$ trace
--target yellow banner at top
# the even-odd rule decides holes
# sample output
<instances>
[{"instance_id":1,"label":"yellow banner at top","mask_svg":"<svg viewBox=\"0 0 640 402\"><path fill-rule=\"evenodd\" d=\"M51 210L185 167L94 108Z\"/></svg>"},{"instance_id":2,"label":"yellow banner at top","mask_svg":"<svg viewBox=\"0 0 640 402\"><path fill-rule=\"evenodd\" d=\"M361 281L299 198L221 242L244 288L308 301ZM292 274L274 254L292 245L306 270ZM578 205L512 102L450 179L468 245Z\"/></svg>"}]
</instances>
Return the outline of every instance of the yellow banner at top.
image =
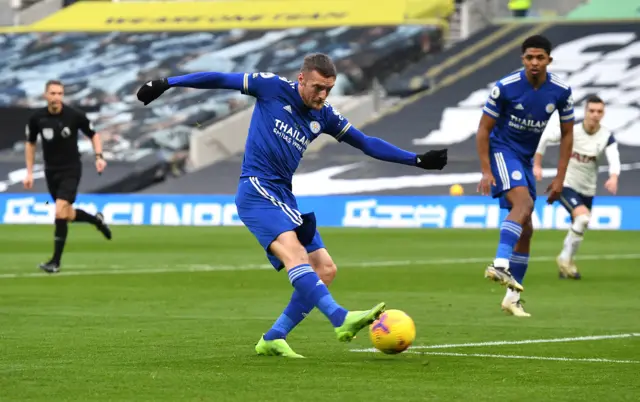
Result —
<instances>
[{"instance_id":1,"label":"yellow banner at top","mask_svg":"<svg viewBox=\"0 0 640 402\"><path fill-rule=\"evenodd\" d=\"M25 28L29 31L172 31L225 30L236 29L272 29L298 27L326 27L346 25L355 26L399 25L404 22L406 6L403 1L383 1L373 4L369 1L358 0L352 1L314 1L300 0L295 2L289 1L261 1L257 2L237 1L191 2L160 2L112 3L81 1Z\"/></svg>"}]
</instances>

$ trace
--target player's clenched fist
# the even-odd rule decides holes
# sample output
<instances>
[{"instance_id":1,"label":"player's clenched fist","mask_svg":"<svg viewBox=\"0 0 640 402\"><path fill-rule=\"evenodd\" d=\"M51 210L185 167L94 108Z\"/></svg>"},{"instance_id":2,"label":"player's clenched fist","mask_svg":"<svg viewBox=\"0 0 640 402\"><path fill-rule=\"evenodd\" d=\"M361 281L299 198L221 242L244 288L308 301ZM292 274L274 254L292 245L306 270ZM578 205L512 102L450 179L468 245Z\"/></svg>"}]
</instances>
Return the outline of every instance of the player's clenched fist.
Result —
<instances>
[{"instance_id":1,"label":"player's clenched fist","mask_svg":"<svg viewBox=\"0 0 640 402\"><path fill-rule=\"evenodd\" d=\"M145 104L143 105L147 105L160 96L170 87L166 78L155 80L146 82L145 84L141 86L137 93L137 99Z\"/></svg>"},{"instance_id":2,"label":"player's clenched fist","mask_svg":"<svg viewBox=\"0 0 640 402\"><path fill-rule=\"evenodd\" d=\"M435 150L429 151L417 157L416 164L418 167L429 170L442 170L446 166L448 158L448 149L443 149L441 150Z\"/></svg>"}]
</instances>

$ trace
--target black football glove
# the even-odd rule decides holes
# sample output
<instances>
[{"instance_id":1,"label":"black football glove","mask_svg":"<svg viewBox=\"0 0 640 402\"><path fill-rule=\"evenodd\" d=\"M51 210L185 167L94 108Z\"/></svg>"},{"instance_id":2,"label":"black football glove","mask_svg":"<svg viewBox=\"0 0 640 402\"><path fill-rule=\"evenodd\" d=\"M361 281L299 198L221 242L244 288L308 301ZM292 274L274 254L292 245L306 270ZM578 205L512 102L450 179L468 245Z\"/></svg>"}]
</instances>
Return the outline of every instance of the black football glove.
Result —
<instances>
[{"instance_id":1,"label":"black football glove","mask_svg":"<svg viewBox=\"0 0 640 402\"><path fill-rule=\"evenodd\" d=\"M169 89L170 87L166 78L162 78L164 79L160 79L146 82L145 84L141 86L137 93L137 99L145 104L143 105L147 105L162 95L165 91Z\"/></svg>"},{"instance_id":2,"label":"black football glove","mask_svg":"<svg viewBox=\"0 0 640 402\"><path fill-rule=\"evenodd\" d=\"M432 150L425 153L417 156L416 162L416 166L424 169L431 170L442 170L446 166L448 157L447 153L449 152L446 148L441 150Z\"/></svg>"}]
</instances>

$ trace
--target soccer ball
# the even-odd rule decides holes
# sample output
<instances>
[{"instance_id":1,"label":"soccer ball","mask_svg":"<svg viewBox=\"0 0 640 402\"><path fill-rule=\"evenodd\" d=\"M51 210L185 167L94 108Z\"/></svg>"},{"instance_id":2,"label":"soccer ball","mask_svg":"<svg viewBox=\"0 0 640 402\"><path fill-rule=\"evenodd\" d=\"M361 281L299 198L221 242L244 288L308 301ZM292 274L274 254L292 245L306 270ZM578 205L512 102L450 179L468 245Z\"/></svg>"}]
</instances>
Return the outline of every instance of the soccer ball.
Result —
<instances>
[{"instance_id":1,"label":"soccer ball","mask_svg":"<svg viewBox=\"0 0 640 402\"><path fill-rule=\"evenodd\" d=\"M411 317L401 310L388 310L379 316L378 320L374 321L370 326L370 338L375 348L386 354L397 354L406 350L414 342L416 334L416 330L414 322Z\"/></svg>"},{"instance_id":2,"label":"soccer ball","mask_svg":"<svg viewBox=\"0 0 640 402\"><path fill-rule=\"evenodd\" d=\"M464 188L459 184L455 184L450 187L450 195L455 196L460 196L464 194Z\"/></svg>"}]
</instances>

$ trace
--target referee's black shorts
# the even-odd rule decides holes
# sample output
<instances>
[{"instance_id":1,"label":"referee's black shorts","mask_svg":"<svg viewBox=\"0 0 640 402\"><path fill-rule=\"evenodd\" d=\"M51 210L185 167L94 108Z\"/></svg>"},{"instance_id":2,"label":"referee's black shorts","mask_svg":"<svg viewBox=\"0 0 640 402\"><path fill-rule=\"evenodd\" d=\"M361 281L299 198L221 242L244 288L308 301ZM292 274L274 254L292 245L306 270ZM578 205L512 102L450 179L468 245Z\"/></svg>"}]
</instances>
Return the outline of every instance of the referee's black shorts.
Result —
<instances>
[{"instance_id":1,"label":"referee's black shorts","mask_svg":"<svg viewBox=\"0 0 640 402\"><path fill-rule=\"evenodd\" d=\"M81 177L81 169L75 168L69 168L71 169L51 170L45 170L45 176L49 192L54 201L58 199L64 200L72 204L75 202L78 188Z\"/></svg>"}]
</instances>

